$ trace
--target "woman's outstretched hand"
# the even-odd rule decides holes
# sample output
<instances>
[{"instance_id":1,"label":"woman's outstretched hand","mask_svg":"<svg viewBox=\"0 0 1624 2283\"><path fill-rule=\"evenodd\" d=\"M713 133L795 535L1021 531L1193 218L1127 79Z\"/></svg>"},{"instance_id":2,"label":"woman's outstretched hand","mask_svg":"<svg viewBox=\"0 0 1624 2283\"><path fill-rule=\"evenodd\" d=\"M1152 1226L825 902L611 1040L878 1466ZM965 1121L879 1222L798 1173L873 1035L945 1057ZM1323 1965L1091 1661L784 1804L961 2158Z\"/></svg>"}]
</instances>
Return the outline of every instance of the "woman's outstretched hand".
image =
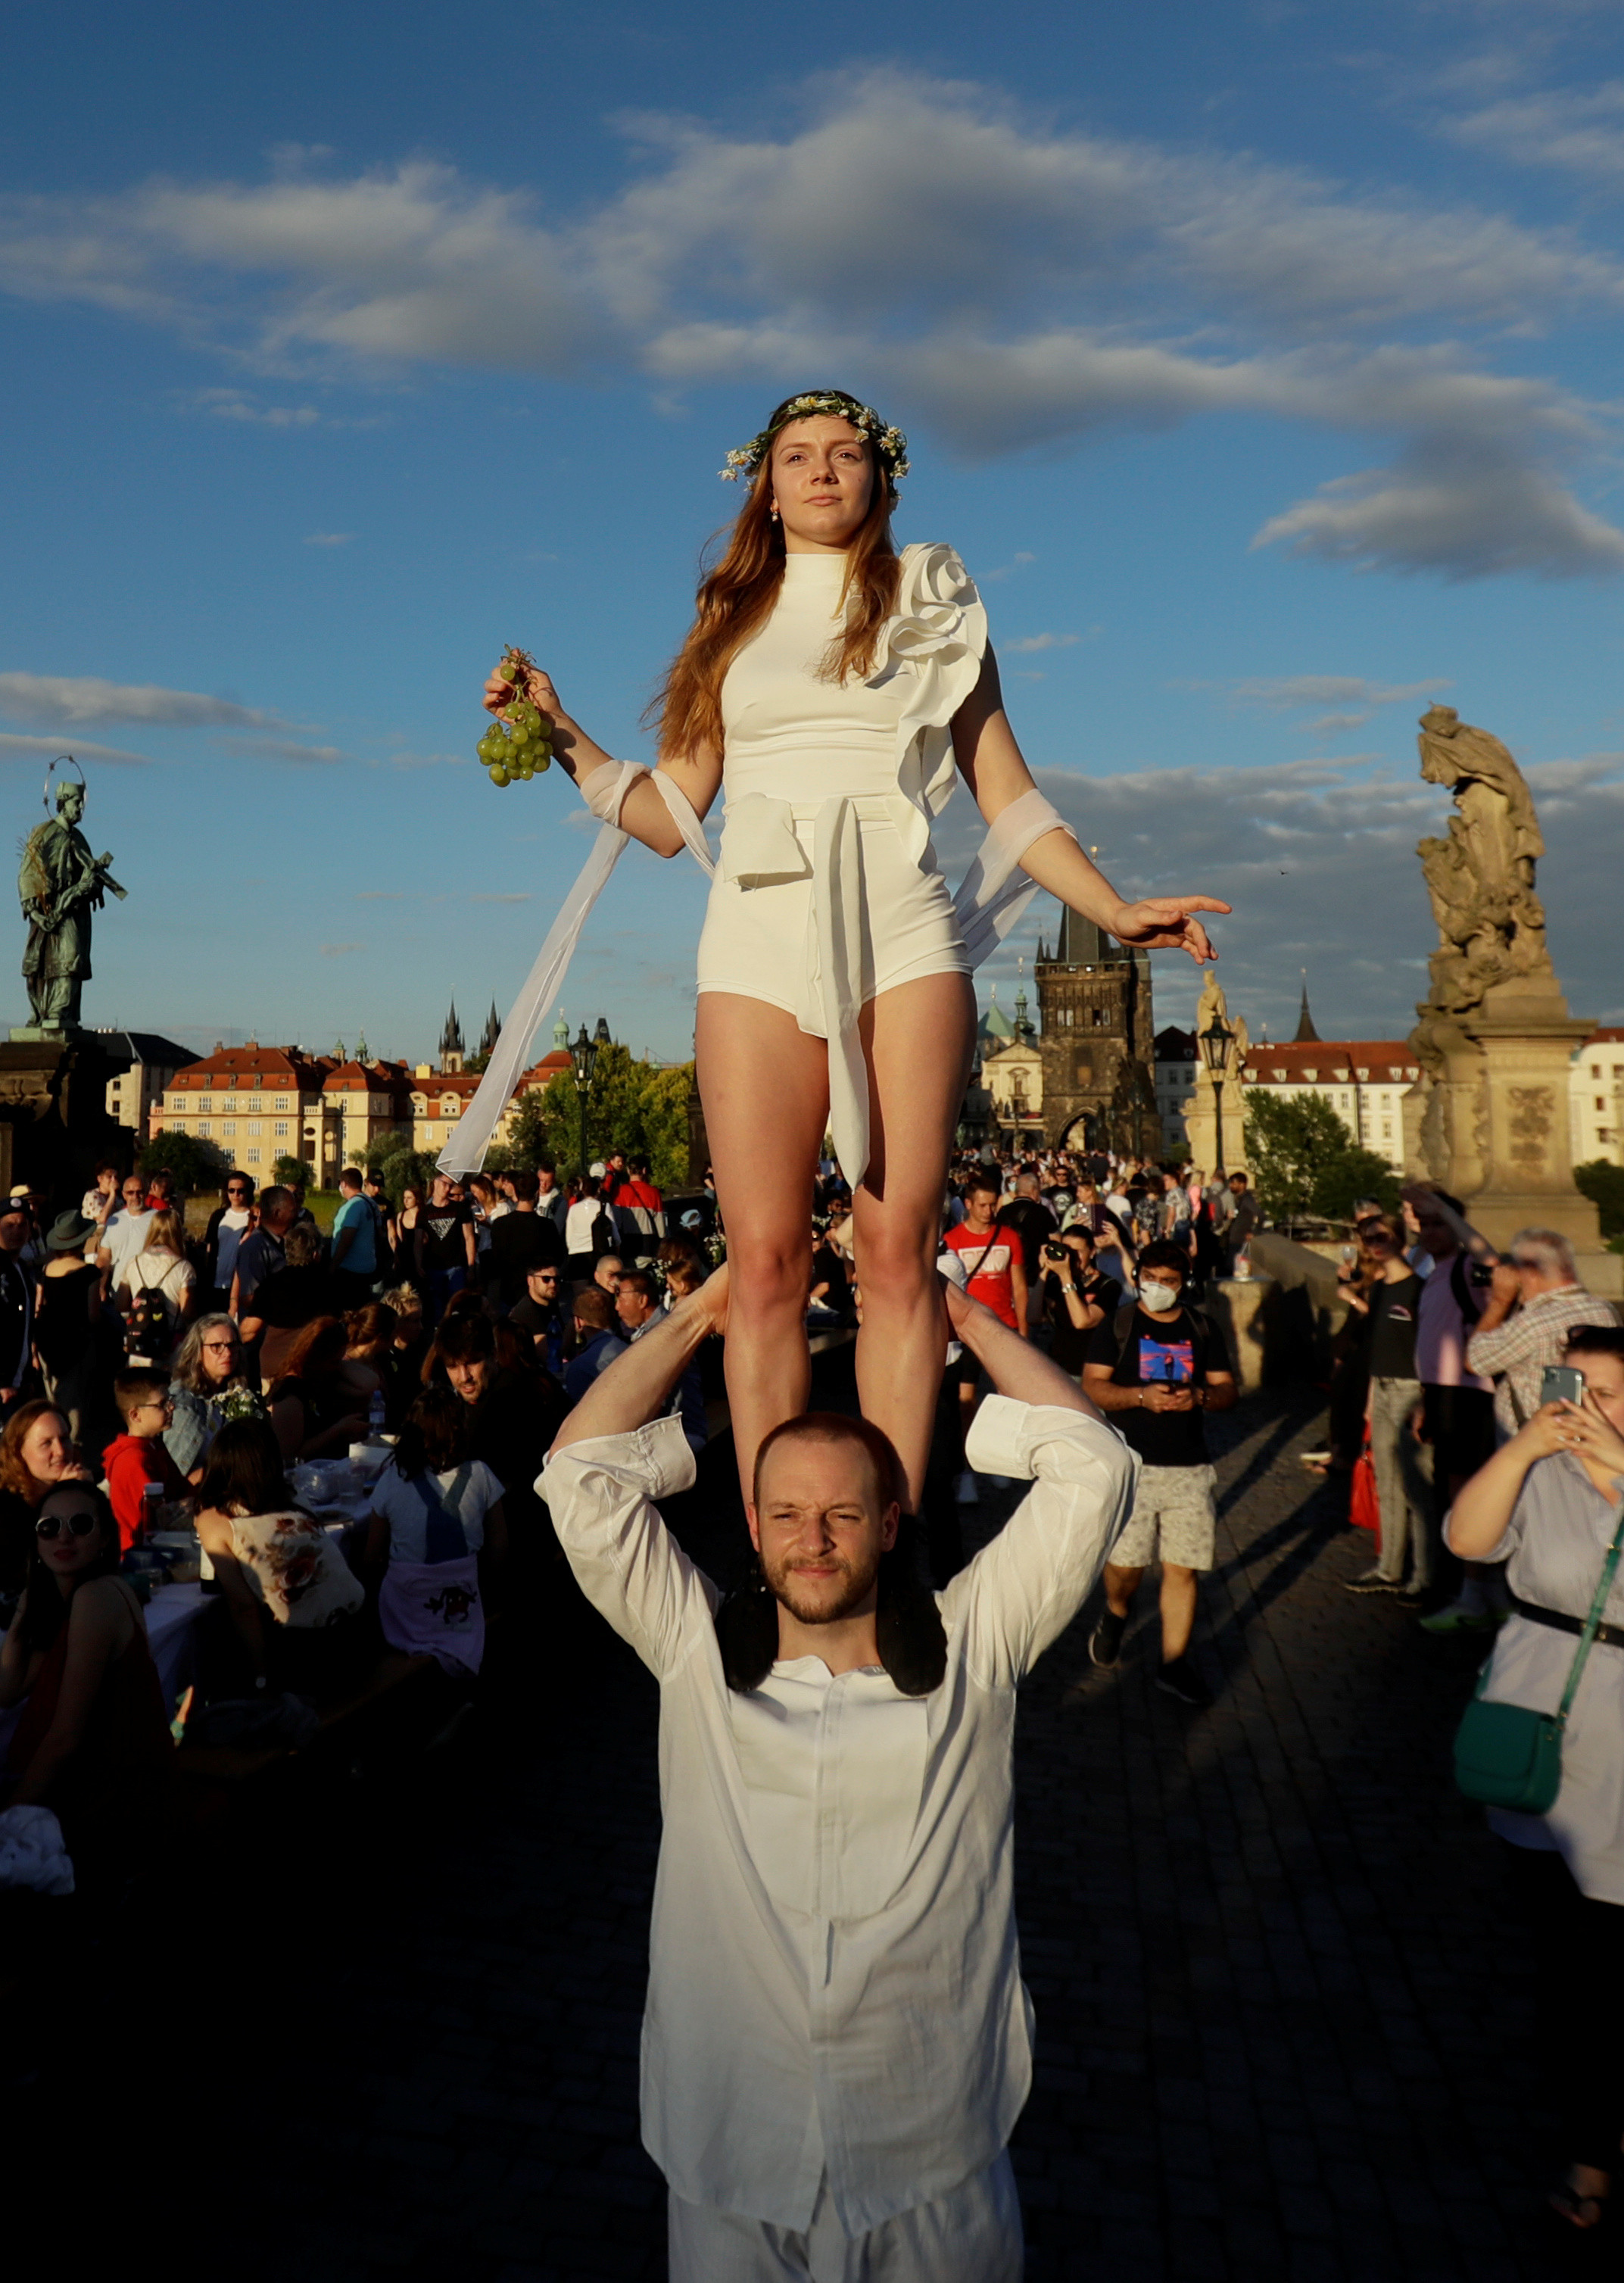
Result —
<instances>
[{"instance_id":1,"label":"woman's outstretched hand","mask_svg":"<svg viewBox=\"0 0 1624 2283\"><path fill-rule=\"evenodd\" d=\"M1134 948L1175 948L1185 950L1199 965L1215 962L1218 956L1195 913L1229 914L1232 908L1228 903L1200 896L1147 899L1123 905L1109 924L1109 932Z\"/></svg>"},{"instance_id":2,"label":"woman's outstretched hand","mask_svg":"<svg viewBox=\"0 0 1624 2283\"><path fill-rule=\"evenodd\" d=\"M562 705L549 675L543 669L532 668L527 674L525 694L554 726L563 714ZM483 702L486 710L493 714L499 713L515 697L517 686L504 678L499 666L487 677Z\"/></svg>"}]
</instances>

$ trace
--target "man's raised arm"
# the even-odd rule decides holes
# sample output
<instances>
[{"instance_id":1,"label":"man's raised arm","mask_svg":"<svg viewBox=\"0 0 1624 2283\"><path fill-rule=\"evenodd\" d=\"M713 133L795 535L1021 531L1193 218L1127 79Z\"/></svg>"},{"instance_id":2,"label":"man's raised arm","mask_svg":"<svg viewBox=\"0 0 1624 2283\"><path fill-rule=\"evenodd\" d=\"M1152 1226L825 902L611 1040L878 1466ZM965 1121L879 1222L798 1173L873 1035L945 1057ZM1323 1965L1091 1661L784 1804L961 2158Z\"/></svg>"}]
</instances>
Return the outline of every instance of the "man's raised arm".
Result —
<instances>
[{"instance_id":1,"label":"man's raised arm","mask_svg":"<svg viewBox=\"0 0 1624 2283\"><path fill-rule=\"evenodd\" d=\"M661 1414L680 1379L709 1335L725 1332L728 1301L728 1272L725 1264L694 1294L680 1300L660 1324L649 1329L597 1377L567 1417L552 1447L554 1454L583 1441L629 1432Z\"/></svg>"},{"instance_id":2,"label":"man's raised arm","mask_svg":"<svg viewBox=\"0 0 1624 2283\"><path fill-rule=\"evenodd\" d=\"M989 1309L971 1298L949 1280L942 1280L953 1336L966 1346L986 1370L998 1393L1022 1404L1072 1409L1104 1423L1101 1412L1065 1372L1038 1348L1009 1329Z\"/></svg>"}]
</instances>

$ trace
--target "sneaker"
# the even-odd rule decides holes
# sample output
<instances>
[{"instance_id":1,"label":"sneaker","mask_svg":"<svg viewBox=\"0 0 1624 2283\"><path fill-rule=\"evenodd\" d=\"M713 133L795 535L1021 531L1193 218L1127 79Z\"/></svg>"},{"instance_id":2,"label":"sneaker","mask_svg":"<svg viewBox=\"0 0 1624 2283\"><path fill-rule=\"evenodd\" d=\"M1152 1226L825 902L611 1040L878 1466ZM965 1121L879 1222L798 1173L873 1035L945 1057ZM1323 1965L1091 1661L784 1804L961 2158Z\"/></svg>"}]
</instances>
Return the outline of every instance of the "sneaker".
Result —
<instances>
[{"instance_id":1,"label":"sneaker","mask_svg":"<svg viewBox=\"0 0 1624 2283\"><path fill-rule=\"evenodd\" d=\"M960 1473L956 1481L955 1489L955 1501L961 1506L975 1505L980 1503L979 1489L974 1473L967 1470Z\"/></svg>"},{"instance_id":2,"label":"sneaker","mask_svg":"<svg viewBox=\"0 0 1624 2283\"><path fill-rule=\"evenodd\" d=\"M1128 1619L1126 1616L1118 1616L1108 1609L1102 1611L1089 1640L1089 1654L1093 1665L1103 1668L1114 1667L1117 1662Z\"/></svg>"},{"instance_id":3,"label":"sneaker","mask_svg":"<svg viewBox=\"0 0 1624 2283\"><path fill-rule=\"evenodd\" d=\"M1191 1710L1204 1709L1212 1703L1212 1694L1186 1655L1162 1664L1155 1677L1155 1686Z\"/></svg>"},{"instance_id":4,"label":"sneaker","mask_svg":"<svg viewBox=\"0 0 1624 2283\"><path fill-rule=\"evenodd\" d=\"M1448 1635L1461 1632L1483 1632L1495 1629L1496 1620L1494 1612L1487 1609L1472 1606L1457 1600L1418 1620L1420 1628L1434 1635Z\"/></svg>"},{"instance_id":5,"label":"sneaker","mask_svg":"<svg viewBox=\"0 0 1624 2283\"><path fill-rule=\"evenodd\" d=\"M1346 1591L1359 1594L1387 1593L1403 1594L1405 1590L1401 1580L1387 1577L1377 1569L1371 1569L1351 1578L1341 1581Z\"/></svg>"}]
</instances>

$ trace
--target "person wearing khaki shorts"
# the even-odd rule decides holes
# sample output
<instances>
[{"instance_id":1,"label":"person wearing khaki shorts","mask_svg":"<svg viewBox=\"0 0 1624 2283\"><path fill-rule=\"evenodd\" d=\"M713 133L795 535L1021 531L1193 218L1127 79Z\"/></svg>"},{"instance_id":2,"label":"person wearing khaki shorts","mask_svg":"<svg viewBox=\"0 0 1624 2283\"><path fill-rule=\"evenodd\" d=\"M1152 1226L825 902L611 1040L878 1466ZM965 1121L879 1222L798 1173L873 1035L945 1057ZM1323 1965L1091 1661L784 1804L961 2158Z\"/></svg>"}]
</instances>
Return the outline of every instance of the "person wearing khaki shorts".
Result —
<instances>
[{"instance_id":1,"label":"person wearing khaki shorts","mask_svg":"<svg viewBox=\"0 0 1624 2283\"><path fill-rule=\"evenodd\" d=\"M1188 1654L1197 1606L1197 1578L1214 1565L1216 1536L1215 1475L1208 1456L1202 1414L1232 1407L1237 1393L1223 1348L1203 1317L1184 1302L1189 1256L1171 1241L1160 1240L1144 1248L1138 1260L1137 1299L1094 1331L1084 1363L1084 1386L1143 1461L1134 1508L1105 1569L1107 1604L1090 1639L1091 1658L1100 1667L1116 1664L1135 1593L1147 1568L1161 1562L1162 1656L1155 1685L1193 1710L1211 1703L1209 1689Z\"/></svg>"}]
</instances>

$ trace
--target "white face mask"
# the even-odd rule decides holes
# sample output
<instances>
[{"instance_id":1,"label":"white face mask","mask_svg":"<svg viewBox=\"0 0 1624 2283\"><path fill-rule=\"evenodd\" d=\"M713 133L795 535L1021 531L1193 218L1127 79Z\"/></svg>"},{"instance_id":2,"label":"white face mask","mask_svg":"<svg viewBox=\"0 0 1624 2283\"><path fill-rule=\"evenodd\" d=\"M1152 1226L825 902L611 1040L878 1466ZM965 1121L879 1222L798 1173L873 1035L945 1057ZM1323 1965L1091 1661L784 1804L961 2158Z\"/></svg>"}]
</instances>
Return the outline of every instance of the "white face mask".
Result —
<instances>
[{"instance_id":1,"label":"white face mask","mask_svg":"<svg viewBox=\"0 0 1624 2283\"><path fill-rule=\"evenodd\" d=\"M1140 1303L1151 1313L1159 1313L1176 1308L1179 1304L1181 1293L1159 1282L1145 1281L1139 1282L1137 1289Z\"/></svg>"}]
</instances>

